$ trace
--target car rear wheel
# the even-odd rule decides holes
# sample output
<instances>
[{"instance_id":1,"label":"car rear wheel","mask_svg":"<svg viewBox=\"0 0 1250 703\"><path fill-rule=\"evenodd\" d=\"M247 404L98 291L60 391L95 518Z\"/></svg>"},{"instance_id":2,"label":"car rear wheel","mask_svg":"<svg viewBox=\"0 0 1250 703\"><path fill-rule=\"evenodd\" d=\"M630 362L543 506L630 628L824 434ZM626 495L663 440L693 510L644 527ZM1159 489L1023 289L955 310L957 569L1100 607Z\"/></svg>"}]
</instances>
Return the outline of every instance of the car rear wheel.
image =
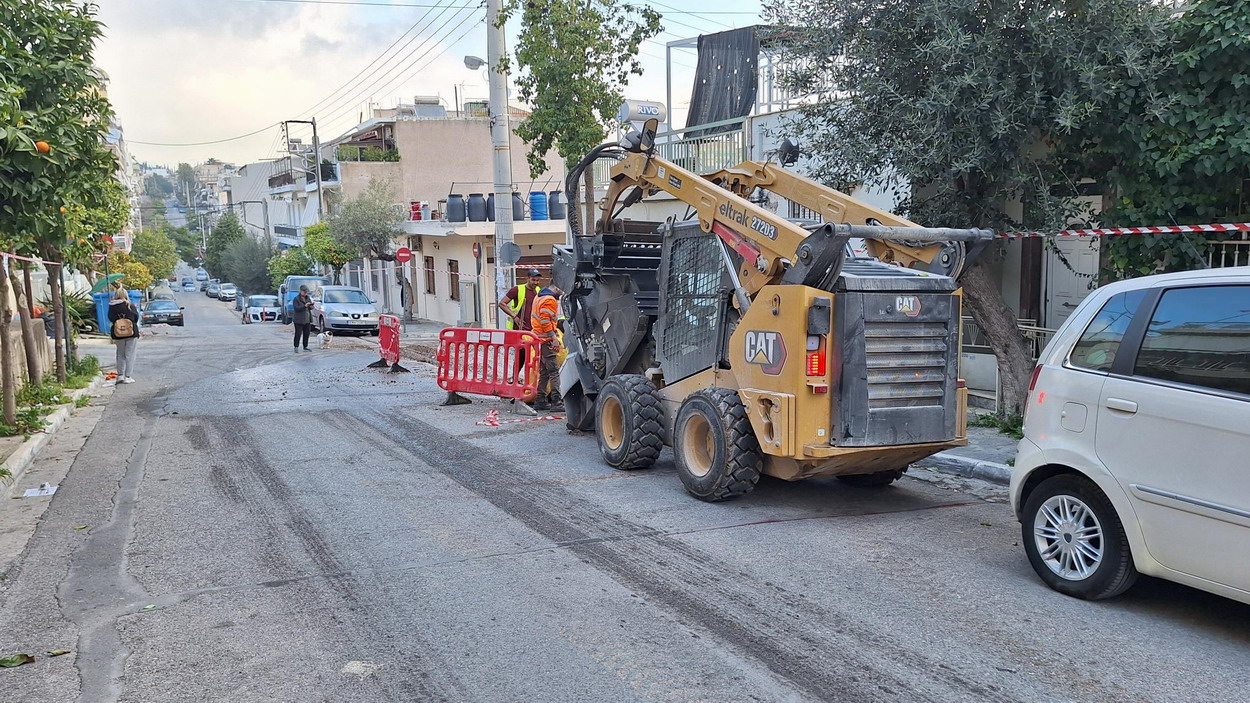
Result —
<instances>
[{"instance_id":1,"label":"car rear wheel","mask_svg":"<svg viewBox=\"0 0 1250 703\"><path fill-rule=\"evenodd\" d=\"M1135 582L1137 575L1123 525L1109 500L1093 482L1082 476L1067 474L1048 479L1037 486L1027 499L1022 515L1022 540L1031 565L1045 583L1053 589L1067 595L1088 600L1106 599L1121 594Z\"/></svg>"}]
</instances>

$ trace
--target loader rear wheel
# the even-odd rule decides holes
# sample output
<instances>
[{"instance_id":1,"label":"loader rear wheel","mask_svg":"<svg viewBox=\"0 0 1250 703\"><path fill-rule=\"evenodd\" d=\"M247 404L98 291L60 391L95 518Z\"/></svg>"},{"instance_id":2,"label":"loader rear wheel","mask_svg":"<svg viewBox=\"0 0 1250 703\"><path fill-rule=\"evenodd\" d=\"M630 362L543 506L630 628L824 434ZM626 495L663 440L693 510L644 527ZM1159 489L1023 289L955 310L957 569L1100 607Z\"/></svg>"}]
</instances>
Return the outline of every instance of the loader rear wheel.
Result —
<instances>
[{"instance_id":1,"label":"loader rear wheel","mask_svg":"<svg viewBox=\"0 0 1250 703\"><path fill-rule=\"evenodd\" d=\"M855 487L881 487L886 486L901 478L907 468L895 470L868 474L862 474L840 475L835 478Z\"/></svg>"},{"instance_id":2,"label":"loader rear wheel","mask_svg":"<svg viewBox=\"0 0 1250 703\"><path fill-rule=\"evenodd\" d=\"M758 482L762 468L762 456L745 408L736 391L727 389L713 388L694 393L684 401L678 413L673 435L678 473L687 491L701 500L715 502L734 498L750 492Z\"/></svg>"},{"instance_id":3,"label":"loader rear wheel","mask_svg":"<svg viewBox=\"0 0 1250 703\"><path fill-rule=\"evenodd\" d=\"M598 444L605 461L616 469L629 470L648 468L654 464L663 446L662 408L657 389L649 379L640 375L617 375L609 378L604 384L596 400L594 410Z\"/></svg>"}]
</instances>

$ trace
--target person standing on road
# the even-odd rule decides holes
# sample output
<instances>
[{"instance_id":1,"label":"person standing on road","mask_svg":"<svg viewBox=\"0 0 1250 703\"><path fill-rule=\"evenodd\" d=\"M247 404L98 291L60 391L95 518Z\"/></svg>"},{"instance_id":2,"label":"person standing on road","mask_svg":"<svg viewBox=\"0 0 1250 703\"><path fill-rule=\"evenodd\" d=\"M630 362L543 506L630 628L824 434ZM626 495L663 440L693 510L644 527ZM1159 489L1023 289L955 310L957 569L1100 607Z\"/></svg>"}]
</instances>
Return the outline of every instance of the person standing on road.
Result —
<instances>
[{"instance_id":1,"label":"person standing on road","mask_svg":"<svg viewBox=\"0 0 1250 703\"><path fill-rule=\"evenodd\" d=\"M293 299L293 309L292 318L294 329L294 350L297 354L302 344L303 351L309 351L308 342L311 329L312 311L314 304L307 286L301 284L298 295Z\"/></svg>"},{"instance_id":2,"label":"person standing on road","mask_svg":"<svg viewBox=\"0 0 1250 703\"><path fill-rule=\"evenodd\" d=\"M542 289L540 284L541 272L537 269L529 269L528 274L528 281L521 285L510 288L496 306L510 318L507 324L507 329L526 330L531 329L533 306Z\"/></svg>"},{"instance_id":3,"label":"person standing on road","mask_svg":"<svg viewBox=\"0 0 1250 703\"><path fill-rule=\"evenodd\" d=\"M117 384L127 384L135 382L132 376L137 350L139 313L130 300L127 291L123 288L118 288L108 307L108 319L111 324L110 335L116 347Z\"/></svg>"},{"instance_id":4,"label":"person standing on road","mask_svg":"<svg viewBox=\"0 0 1250 703\"><path fill-rule=\"evenodd\" d=\"M539 373L536 400L534 404L535 410L562 410L564 406L558 391L557 380L558 365L557 361L562 345L558 328L560 290L554 286L541 289L536 301L531 322L532 332L541 339Z\"/></svg>"}]
</instances>

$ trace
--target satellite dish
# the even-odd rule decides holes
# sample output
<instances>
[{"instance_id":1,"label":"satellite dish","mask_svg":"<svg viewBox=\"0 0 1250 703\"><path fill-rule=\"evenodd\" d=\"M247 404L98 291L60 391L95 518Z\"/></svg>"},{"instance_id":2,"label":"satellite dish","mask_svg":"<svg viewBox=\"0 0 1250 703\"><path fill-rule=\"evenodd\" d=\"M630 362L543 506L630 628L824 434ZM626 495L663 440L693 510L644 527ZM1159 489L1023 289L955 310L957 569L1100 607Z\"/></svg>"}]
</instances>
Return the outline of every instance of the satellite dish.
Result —
<instances>
[{"instance_id":1,"label":"satellite dish","mask_svg":"<svg viewBox=\"0 0 1250 703\"><path fill-rule=\"evenodd\" d=\"M514 242L506 242L500 247L499 258L502 263L509 266L514 265L519 261L522 255L522 249Z\"/></svg>"}]
</instances>

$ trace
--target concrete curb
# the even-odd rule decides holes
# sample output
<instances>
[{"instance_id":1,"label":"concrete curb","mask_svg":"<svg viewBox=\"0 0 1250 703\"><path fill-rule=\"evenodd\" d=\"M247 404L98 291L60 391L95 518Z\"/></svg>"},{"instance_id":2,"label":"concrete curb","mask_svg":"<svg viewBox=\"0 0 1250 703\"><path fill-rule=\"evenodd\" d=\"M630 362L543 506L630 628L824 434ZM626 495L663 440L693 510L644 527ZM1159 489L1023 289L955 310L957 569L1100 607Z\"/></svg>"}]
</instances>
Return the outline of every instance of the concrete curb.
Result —
<instances>
[{"instance_id":1,"label":"concrete curb","mask_svg":"<svg viewBox=\"0 0 1250 703\"><path fill-rule=\"evenodd\" d=\"M999 463L975 459L946 452L942 452L918 461L914 465L935 470L942 472L977 479L1004 486L1009 484L1012 471L1012 467Z\"/></svg>"},{"instance_id":2,"label":"concrete curb","mask_svg":"<svg viewBox=\"0 0 1250 703\"><path fill-rule=\"evenodd\" d=\"M87 387L67 392L72 402L60 406L46 418L47 424L43 430L26 441L4 460L3 467L12 474L7 477L0 477L0 485L3 491L3 496L7 497L37 457L39 453L50 441L53 435L68 419L75 408L74 402L84 395L89 394L103 386L105 380L103 375L98 375ZM0 510L4 504L0 502Z\"/></svg>"}]
</instances>

